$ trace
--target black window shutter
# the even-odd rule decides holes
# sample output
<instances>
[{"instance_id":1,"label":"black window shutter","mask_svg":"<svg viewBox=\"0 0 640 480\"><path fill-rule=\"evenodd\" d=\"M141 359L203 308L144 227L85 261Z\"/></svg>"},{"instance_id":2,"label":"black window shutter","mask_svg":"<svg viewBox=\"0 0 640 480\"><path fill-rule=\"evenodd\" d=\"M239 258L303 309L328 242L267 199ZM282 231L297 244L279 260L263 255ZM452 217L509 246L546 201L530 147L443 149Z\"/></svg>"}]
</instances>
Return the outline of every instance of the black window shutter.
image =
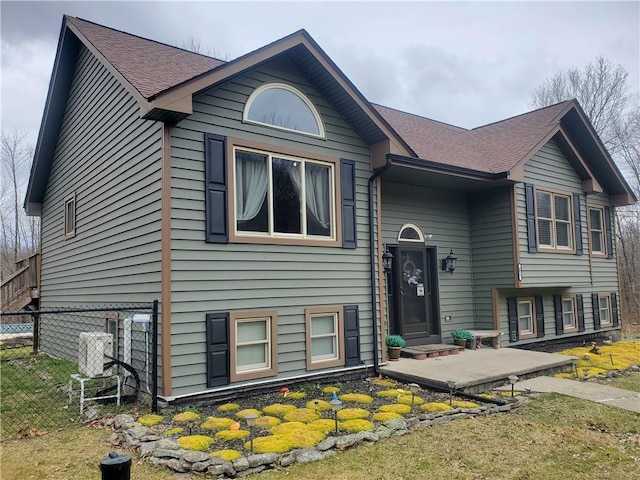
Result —
<instances>
[{"instance_id":1,"label":"black window shutter","mask_svg":"<svg viewBox=\"0 0 640 480\"><path fill-rule=\"evenodd\" d=\"M344 323L345 351L345 366L352 366L360 364L360 343L359 320L359 314L358 305L347 305L343 307Z\"/></svg>"},{"instance_id":2,"label":"black window shutter","mask_svg":"<svg viewBox=\"0 0 640 480\"><path fill-rule=\"evenodd\" d=\"M554 307L556 330L556 335L562 335L564 332L564 328L562 310L562 295L554 295Z\"/></svg>"},{"instance_id":3,"label":"black window shutter","mask_svg":"<svg viewBox=\"0 0 640 480\"><path fill-rule=\"evenodd\" d=\"M575 193L574 193L573 196L574 221L575 229L575 235L576 255L583 255L582 232L581 214L580 195Z\"/></svg>"},{"instance_id":4,"label":"black window shutter","mask_svg":"<svg viewBox=\"0 0 640 480\"><path fill-rule=\"evenodd\" d=\"M227 220L227 206L226 161L225 157L226 147L226 137L212 134L205 134L205 188L206 232L205 236L206 242L217 243L228 243Z\"/></svg>"},{"instance_id":5,"label":"black window shutter","mask_svg":"<svg viewBox=\"0 0 640 480\"><path fill-rule=\"evenodd\" d=\"M535 207L534 188L533 184L525 184L526 215L527 223L528 247L529 253L537 253L537 239L535 215Z\"/></svg>"},{"instance_id":6,"label":"black window shutter","mask_svg":"<svg viewBox=\"0 0 640 480\"><path fill-rule=\"evenodd\" d=\"M351 160L341 159L341 193L342 223L342 248L357 249L356 207L355 168L355 162Z\"/></svg>"},{"instance_id":7,"label":"black window shutter","mask_svg":"<svg viewBox=\"0 0 640 480\"><path fill-rule=\"evenodd\" d=\"M576 294L577 313L578 321L578 326L579 332L585 332L584 304L583 299L583 294Z\"/></svg>"},{"instance_id":8,"label":"black window shutter","mask_svg":"<svg viewBox=\"0 0 640 480\"><path fill-rule=\"evenodd\" d=\"M596 293L592 293L591 298L592 296L592 305L593 313L594 329L598 331L601 327L600 315L599 308L599 301L598 294Z\"/></svg>"},{"instance_id":9,"label":"black window shutter","mask_svg":"<svg viewBox=\"0 0 640 480\"><path fill-rule=\"evenodd\" d=\"M537 295L539 296L535 296L536 321L536 328L537 338L541 338L545 336L544 314L543 301L542 296Z\"/></svg>"},{"instance_id":10,"label":"black window shutter","mask_svg":"<svg viewBox=\"0 0 640 480\"><path fill-rule=\"evenodd\" d=\"M611 292L611 304L612 312L613 326L616 327L620 325L619 319L618 304L617 299L617 295L615 292Z\"/></svg>"},{"instance_id":11,"label":"black window shutter","mask_svg":"<svg viewBox=\"0 0 640 480\"><path fill-rule=\"evenodd\" d=\"M517 302L516 297L508 297L507 300L508 314L509 328L509 332L510 342L517 342L519 339L518 316L517 309Z\"/></svg>"},{"instance_id":12,"label":"black window shutter","mask_svg":"<svg viewBox=\"0 0 640 480\"><path fill-rule=\"evenodd\" d=\"M607 258L612 260L613 256L613 244L612 221L612 216L611 207L604 207L605 217L606 238L607 246Z\"/></svg>"},{"instance_id":13,"label":"black window shutter","mask_svg":"<svg viewBox=\"0 0 640 480\"><path fill-rule=\"evenodd\" d=\"M229 314L225 312L221 313L212 313L206 314L206 331L207 379L207 387L213 387L229 384L230 380L229 374L230 366L229 337Z\"/></svg>"}]
</instances>

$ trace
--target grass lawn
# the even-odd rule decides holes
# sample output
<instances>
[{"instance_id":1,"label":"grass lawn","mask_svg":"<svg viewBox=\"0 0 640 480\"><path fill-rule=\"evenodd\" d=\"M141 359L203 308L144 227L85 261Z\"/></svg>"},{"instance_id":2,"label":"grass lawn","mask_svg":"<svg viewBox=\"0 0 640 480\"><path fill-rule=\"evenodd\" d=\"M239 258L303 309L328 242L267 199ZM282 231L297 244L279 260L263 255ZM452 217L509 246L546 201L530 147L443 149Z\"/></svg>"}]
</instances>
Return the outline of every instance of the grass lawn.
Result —
<instances>
[{"instance_id":1,"label":"grass lawn","mask_svg":"<svg viewBox=\"0 0 640 480\"><path fill-rule=\"evenodd\" d=\"M618 378L604 379L597 380L597 384L598 383L615 387L632 391L636 392L640 392L640 372L633 372Z\"/></svg>"},{"instance_id":2,"label":"grass lawn","mask_svg":"<svg viewBox=\"0 0 640 480\"><path fill-rule=\"evenodd\" d=\"M532 399L516 413L462 420L351 449L323 461L293 466L254 477L267 480L286 478L305 480L328 478L335 480L350 480L357 478L393 480L432 478L481 479L562 479L575 478L601 480L606 479L622 480L636 478L640 455L640 415L602 405L552 394ZM111 448L106 441L108 433L104 429L72 427L68 430L50 433L42 437L2 442L1 477L9 479L34 479L69 480L98 478L100 461ZM131 479L175 479L175 475L134 458Z\"/></svg>"}]
</instances>

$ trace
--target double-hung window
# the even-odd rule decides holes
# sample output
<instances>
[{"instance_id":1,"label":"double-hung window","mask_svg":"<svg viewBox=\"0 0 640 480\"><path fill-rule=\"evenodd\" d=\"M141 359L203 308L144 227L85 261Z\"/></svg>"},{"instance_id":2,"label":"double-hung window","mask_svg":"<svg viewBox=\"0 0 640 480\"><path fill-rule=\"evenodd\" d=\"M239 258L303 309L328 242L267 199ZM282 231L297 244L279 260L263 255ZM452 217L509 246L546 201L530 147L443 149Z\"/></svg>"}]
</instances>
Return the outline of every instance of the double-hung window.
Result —
<instances>
[{"instance_id":1,"label":"double-hung window","mask_svg":"<svg viewBox=\"0 0 640 480\"><path fill-rule=\"evenodd\" d=\"M609 294L600 294L598 297L598 305L600 320L601 325L607 325L612 324L611 304L611 300Z\"/></svg>"},{"instance_id":2,"label":"double-hung window","mask_svg":"<svg viewBox=\"0 0 640 480\"><path fill-rule=\"evenodd\" d=\"M342 307L313 307L305 309L307 365L308 370L344 365L344 334Z\"/></svg>"},{"instance_id":3,"label":"double-hung window","mask_svg":"<svg viewBox=\"0 0 640 480\"><path fill-rule=\"evenodd\" d=\"M234 148L235 205L235 220L236 237L246 237L297 238L324 241L336 241L335 163L294 157L243 148Z\"/></svg>"},{"instance_id":4,"label":"double-hung window","mask_svg":"<svg viewBox=\"0 0 640 480\"><path fill-rule=\"evenodd\" d=\"M604 226L604 208L589 207L589 213L590 249L592 254L601 255L606 255L605 231Z\"/></svg>"},{"instance_id":5,"label":"double-hung window","mask_svg":"<svg viewBox=\"0 0 640 480\"><path fill-rule=\"evenodd\" d=\"M277 371L277 317L275 312L269 311L258 311L254 312L231 312L231 380L235 381L251 379L275 375Z\"/></svg>"},{"instance_id":6,"label":"double-hung window","mask_svg":"<svg viewBox=\"0 0 640 480\"><path fill-rule=\"evenodd\" d=\"M534 337L536 334L536 330L534 302L534 298L518 298L517 303L518 326L519 330L519 335L520 339Z\"/></svg>"},{"instance_id":7,"label":"double-hung window","mask_svg":"<svg viewBox=\"0 0 640 480\"><path fill-rule=\"evenodd\" d=\"M578 326L577 325L576 305L576 301L575 297L571 296L562 297L562 311L563 331L565 332L573 330L577 330Z\"/></svg>"},{"instance_id":8,"label":"double-hung window","mask_svg":"<svg viewBox=\"0 0 640 480\"><path fill-rule=\"evenodd\" d=\"M567 195L538 190L536 193L536 214L538 241L541 248L557 250L569 250L573 249L571 197Z\"/></svg>"}]
</instances>

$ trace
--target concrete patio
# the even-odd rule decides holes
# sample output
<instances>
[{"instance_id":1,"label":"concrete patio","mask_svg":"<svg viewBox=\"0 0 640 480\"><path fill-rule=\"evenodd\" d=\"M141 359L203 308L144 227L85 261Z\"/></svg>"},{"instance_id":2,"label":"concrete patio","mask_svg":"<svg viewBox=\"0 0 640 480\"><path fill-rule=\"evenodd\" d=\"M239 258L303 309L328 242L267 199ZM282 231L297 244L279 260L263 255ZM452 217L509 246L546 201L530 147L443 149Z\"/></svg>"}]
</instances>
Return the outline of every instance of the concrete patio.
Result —
<instances>
[{"instance_id":1,"label":"concrete patio","mask_svg":"<svg viewBox=\"0 0 640 480\"><path fill-rule=\"evenodd\" d=\"M404 382L413 382L423 386L447 389L447 380L455 380L457 389L469 393L479 393L507 383L508 375L515 375L522 379L534 377L572 370L575 357L510 348L494 349L490 347L477 350L465 350L459 354L423 360L417 360L409 358L402 358L398 361L390 362L379 368L382 374Z\"/></svg>"}]
</instances>

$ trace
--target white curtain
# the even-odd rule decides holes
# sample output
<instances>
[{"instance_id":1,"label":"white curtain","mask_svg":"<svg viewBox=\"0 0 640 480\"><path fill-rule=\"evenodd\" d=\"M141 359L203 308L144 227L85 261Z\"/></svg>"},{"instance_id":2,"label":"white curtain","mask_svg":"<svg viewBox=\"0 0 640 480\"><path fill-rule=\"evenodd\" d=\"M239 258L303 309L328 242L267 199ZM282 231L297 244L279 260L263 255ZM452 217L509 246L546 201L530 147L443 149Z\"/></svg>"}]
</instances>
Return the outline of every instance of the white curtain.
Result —
<instances>
[{"instance_id":1,"label":"white curtain","mask_svg":"<svg viewBox=\"0 0 640 480\"><path fill-rule=\"evenodd\" d=\"M238 154L236 158L236 219L239 221L245 221L252 220L260 211L266 197L267 183L267 167L265 158L251 155L244 155Z\"/></svg>"},{"instance_id":2,"label":"white curtain","mask_svg":"<svg viewBox=\"0 0 640 480\"><path fill-rule=\"evenodd\" d=\"M307 210L319 224L325 228L329 228L330 220L329 195L330 194L329 175L329 167L316 166L306 162L305 169L305 184L306 192L305 197ZM301 178L299 168L293 163L289 163L288 168L289 174L292 181L298 192L300 192L301 186Z\"/></svg>"}]
</instances>

